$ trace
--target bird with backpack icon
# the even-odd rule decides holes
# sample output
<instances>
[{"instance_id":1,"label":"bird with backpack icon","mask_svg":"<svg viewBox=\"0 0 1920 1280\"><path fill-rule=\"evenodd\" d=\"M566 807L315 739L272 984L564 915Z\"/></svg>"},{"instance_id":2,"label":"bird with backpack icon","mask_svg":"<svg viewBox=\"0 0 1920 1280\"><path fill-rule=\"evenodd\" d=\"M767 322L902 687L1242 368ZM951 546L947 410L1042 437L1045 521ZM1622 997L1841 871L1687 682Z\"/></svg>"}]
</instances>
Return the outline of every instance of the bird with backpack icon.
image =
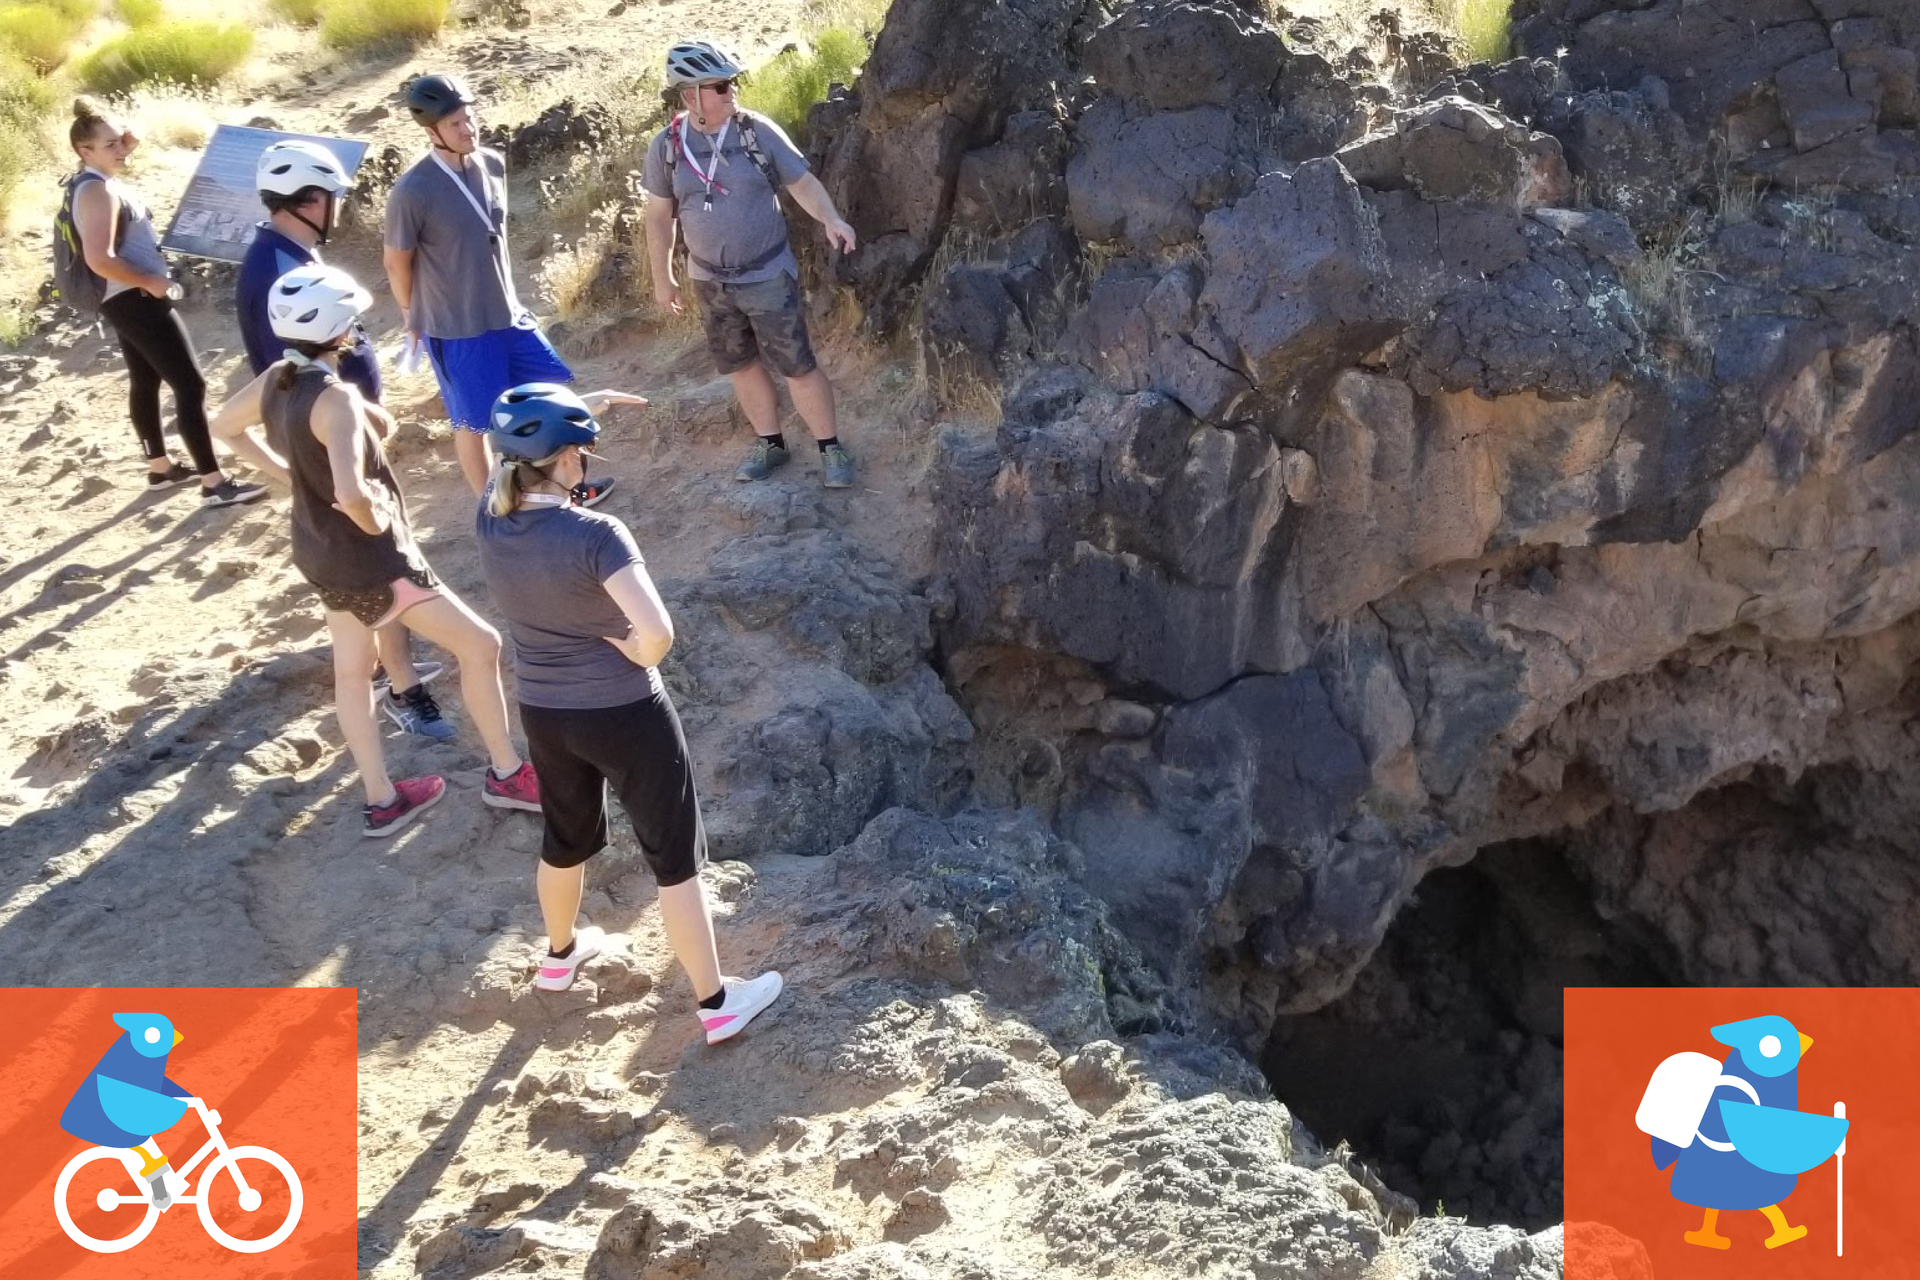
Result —
<instances>
[{"instance_id":1,"label":"bird with backpack icon","mask_svg":"<svg viewBox=\"0 0 1920 1280\"><path fill-rule=\"evenodd\" d=\"M1844 1152L1848 1126L1843 1104L1836 1104L1835 1115L1799 1111L1798 1069L1813 1041L1782 1016L1765 1015L1712 1027L1709 1035L1732 1051L1722 1060L1689 1051L1668 1056L1654 1071L1635 1115L1636 1126L1649 1137L1655 1169L1673 1169L1668 1192L1674 1200L1703 1209L1702 1225L1682 1236L1690 1244L1722 1251L1734 1242L1716 1230L1721 1211L1758 1210L1772 1227L1764 1247L1773 1250L1807 1237L1808 1227L1791 1225L1780 1205L1795 1191L1800 1175Z\"/></svg>"}]
</instances>

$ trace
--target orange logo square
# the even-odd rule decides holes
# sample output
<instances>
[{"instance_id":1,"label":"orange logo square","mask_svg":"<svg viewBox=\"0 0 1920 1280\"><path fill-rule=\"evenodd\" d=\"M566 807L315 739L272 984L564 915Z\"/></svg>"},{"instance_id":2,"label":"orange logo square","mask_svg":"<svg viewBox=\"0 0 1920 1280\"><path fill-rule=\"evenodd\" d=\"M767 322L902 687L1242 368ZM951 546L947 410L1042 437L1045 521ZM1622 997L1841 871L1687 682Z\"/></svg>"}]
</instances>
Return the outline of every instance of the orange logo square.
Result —
<instances>
[{"instance_id":1,"label":"orange logo square","mask_svg":"<svg viewBox=\"0 0 1920 1280\"><path fill-rule=\"evenodd\" d=\"M1565 1196L1567 1280L1641 1280L1672 1276L1758 1280L1849 1275L1877 1280L1920 1273L1910 1242L1911 1197L1920 1184L1920 1109L1912 1097L1920 1044L1920 988L1577 989L1565 992Z\"/></svg>"},{"instance_id":2,"label":"orange logo square","mask_svg":"<svg viewBox=\"0 0 1920 1280\"><path fill-rule=\"evenodd\" d=\"M347 1278L356 1275L357 1149L357 993L351 989L0 988L0 1018L9 1030L0 1047L0 1274L86 1280L193 1277L197 1280L248 1280L268 1273Z\"/></svg>"}]
</instances>

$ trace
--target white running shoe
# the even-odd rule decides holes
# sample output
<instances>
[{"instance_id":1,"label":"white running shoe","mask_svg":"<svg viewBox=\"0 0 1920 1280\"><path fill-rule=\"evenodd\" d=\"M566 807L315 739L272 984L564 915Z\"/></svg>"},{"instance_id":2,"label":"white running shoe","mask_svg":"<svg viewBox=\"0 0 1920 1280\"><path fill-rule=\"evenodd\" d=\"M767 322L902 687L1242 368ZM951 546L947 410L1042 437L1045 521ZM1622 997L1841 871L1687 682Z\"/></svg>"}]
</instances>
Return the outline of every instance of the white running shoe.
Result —
<instances>
[{"instance_id":1,"label":"white running shoe","mask_svg":"<svg viewBox=\"0 0 1920 1280\"><path fill-rule=\"evenodd\" d=\"M699 1013L709 1045L716 1044L738 1034L756 1016L767 1008L783 991L783 979L778 971L769 971L753 979L723 977L724 1001L717 1009L700 1008Z\"/></svg>"},{"instance_id":2,"label":"white running shoe","mask_svg":"<svg viewBox=\"0 0 1920 1280\"><path fill-rule=\"evenodd\" d=\"M550 991L565 991L572 985L578 970L585 962L600 955L605 945L604 932L598 927L589 926L575 931L572 952L564 959L558 958L543 950L541 954L541 965L535 984L538 989Z\"/></svg>"}]
</instances>

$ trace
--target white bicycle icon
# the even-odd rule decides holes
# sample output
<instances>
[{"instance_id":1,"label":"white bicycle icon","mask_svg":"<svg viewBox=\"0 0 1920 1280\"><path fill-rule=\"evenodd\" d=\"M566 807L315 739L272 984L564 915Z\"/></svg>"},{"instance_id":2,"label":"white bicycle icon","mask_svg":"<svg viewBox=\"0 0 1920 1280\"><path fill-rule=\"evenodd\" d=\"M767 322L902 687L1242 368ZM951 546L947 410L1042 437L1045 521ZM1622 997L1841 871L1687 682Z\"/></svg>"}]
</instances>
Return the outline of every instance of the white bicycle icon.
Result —
<instances>
[{"instance_id":1,"label":"white bicycle icon","mask_svg":"<svg viewBox=\"0 0 1920 1280\"><path fill-rule=\"evenodd\" d=\"M176 1194L175 1203L195 1203L202 1226L212 1238L230 1250L243 1253L262 1253L285 1241L297 1225L303 1206L302 1186L291 1164L278 1153L260 1146L228 1147L219 1127L221 1116L197 1097L185 1100L200 1113L211 1138L175 1175L183 1189L195 1169L216 1149L218 1153L200 1177L196 1194ZM63 1169L53 1193L57 1218L70 1240L97 1253L117 1253L134 1247L151 1232L162 1210L153 1203L151 1189L139 1175L139 1163L129 1149L96 1147L77 1154ZM248 1239L230 1234L214 1217L211 1202L218 1175L225 1170L238 1188L238 1207L249 1214L262 1208L264 1194L250 1184L242 1168L243 1161L264 1161L285 1178L290 1194L285 1220L265 1238ZM123 1206L144 1206L144 1213L127 1234L107 1239L91 1235L77 1227L67 1202L72 1181L82 1168L99 1160L116 1160L125 1170L137 1193L126 1195L104 1187L95 1199L102 1212L114 1213ZM256 1168L253 1179L262 1180L267 1171ZM116 1224L133 1218L116 1214Z\"/></svg>"}]
</instances>

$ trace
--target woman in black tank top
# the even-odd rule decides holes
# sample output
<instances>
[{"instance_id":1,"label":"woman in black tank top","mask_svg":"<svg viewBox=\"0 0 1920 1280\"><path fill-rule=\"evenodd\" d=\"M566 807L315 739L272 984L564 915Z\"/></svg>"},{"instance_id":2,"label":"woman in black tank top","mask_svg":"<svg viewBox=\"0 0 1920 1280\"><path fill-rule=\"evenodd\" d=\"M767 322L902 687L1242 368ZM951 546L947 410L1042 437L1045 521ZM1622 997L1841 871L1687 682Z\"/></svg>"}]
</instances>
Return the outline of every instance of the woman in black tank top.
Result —
<instances>
[{"instance_id":1,"label":"woman in black tank top","mask_svg":"<svg viewBox=\"0 0 1920 1280\"><path fill-rule=\"evenodd\" d=\"M286 358L268 368L218 412L212 431L292 492L293 564L315 590L332 636L337 712L341 729L366 791L362 834L389 837L445 795L446 783L439 775L390 780L374 715L375 630L404 618L408 627L454 653L459 660L462 693L491 758L480 798L491 806L539 812L539 788L534 769L512 747L499 671L500 636L436 579L412 533L403 496L383 449L394 419L338 377L338 361L371 297L347 273L312 263L283 275L270 289L269 314L275 334L288 344ZM267 441L254 433L264 423Z\"/></svg>"}]
</instances>

